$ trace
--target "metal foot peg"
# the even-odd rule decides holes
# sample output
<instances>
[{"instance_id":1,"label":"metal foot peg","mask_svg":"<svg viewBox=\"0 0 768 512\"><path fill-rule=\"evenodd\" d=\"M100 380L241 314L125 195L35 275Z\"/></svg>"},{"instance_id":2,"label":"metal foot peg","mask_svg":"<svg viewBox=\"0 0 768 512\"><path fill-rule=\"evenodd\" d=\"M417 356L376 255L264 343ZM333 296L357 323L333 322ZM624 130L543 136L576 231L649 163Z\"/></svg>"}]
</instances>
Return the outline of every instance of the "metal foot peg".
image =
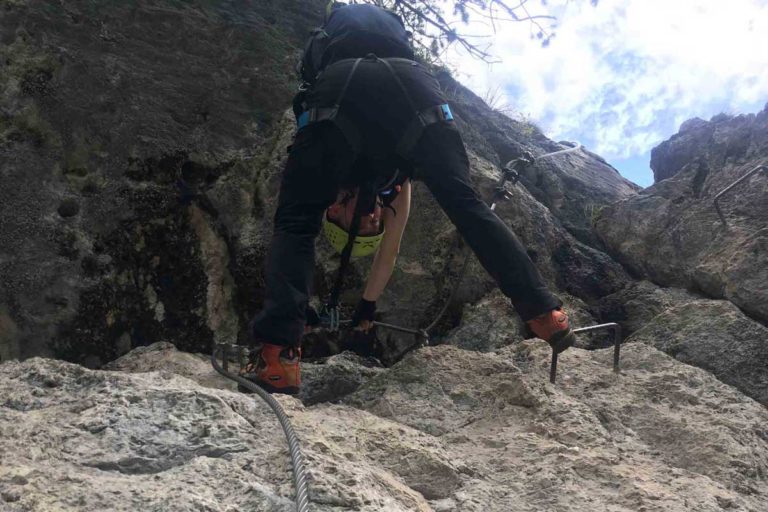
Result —
<instances>
[{"instance_id":1,"label":"metal foot peg","mask_svg":"<svg viewBox=\"0 0 768 512\"><path fill-rule=\"evenodd\" d=\"M620 373L620 358L621 336L621 328L619 324L615 323L607 323L572 330L575 334L605 329L612 329L614 333L614 348L613 369L614 373ZM558 354L553 350L550 369L550 381L553 385L556 381L558 358Z\"/></svg>"},{"instance_id":2,"label":"metal foot peg","mask_svg":"<svg viewBox=\"0 0 768 512\"><path fill-rule=\"evenodd\" d=\"M761 170L768 171L768 165L763 164L754 168L728 186L717 194L714 199L714 206L723 226L727 228L727 222L725 217L719 206L719 201L722 196L747 179L754 174Z\"/></svg>"},{"instance_id":3,"label":"metal foot peg","mask_svg":"<svg viewBox=\"0 0 768 512\"><path fill-rule=\"evenodd\" d=\"M372 326L413 335L417 340L414 344L407 348L393 360L398 363L405 355L414 350L430 345L430 341L428 329L417 329L407 328L396 325L378 321L374 321ZM342 327L347 328L351 327L352 320L341 320L337 309L334 311L326 306L320 315L320 327L327 329L332 332L336 332Z\"/></svg>"}]
</instances>

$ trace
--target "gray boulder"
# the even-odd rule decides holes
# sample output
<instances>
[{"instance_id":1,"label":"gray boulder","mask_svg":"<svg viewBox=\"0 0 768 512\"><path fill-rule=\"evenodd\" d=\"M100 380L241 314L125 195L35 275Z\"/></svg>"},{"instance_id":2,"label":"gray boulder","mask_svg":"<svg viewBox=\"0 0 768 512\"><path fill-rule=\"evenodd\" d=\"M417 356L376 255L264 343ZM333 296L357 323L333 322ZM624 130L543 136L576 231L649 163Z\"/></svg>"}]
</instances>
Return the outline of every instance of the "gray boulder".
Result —
<instances>
[{"instance_id":1,"label":"gray boulder","mask_svg":"<svg viewBox=\"0 0 768 512\"><path fill-rule=\"evenodd\" d=\"M508 299L496 290L476 303L464 308L460 325L449 333L443 341L448 344L454 345L465 350L471 350L483 352L494 352L504 347L521 341L529 337L524 322L516 315ZM594 320L586 304L574 297L564 294L561 298L570 320L571 325L575 328L588 326L593 324ZM591 336L578 336L577 346L583 348L592 347Z\"/></svg>"},{"instance_id":2,"label":"gray boulder","mask_svg":"<svg viewBox=\"0 0 768 512\"><path fill-rule=\"evenodd\" d=\"M699 162L706 165L700 171L700 182L704 180L708 171L713 172L731 162L764 156L768 140L763 132L768 114L768 102L765 109L757 114L742 115L734 116L723 114L716 115L708 122L698 118L690 119L682 124L678 133L652 150L650 164L654 174L654 181L658 182L674 176L692 163Z\"/></svg>"},{"instance_id":3,"label":"gray boulder","mask_svg":"<svg viewBox=\"0 0 768 512\"><path fill-rule=\"evenodd\" d=\"M623 336L628 336L642 327L658 315L672 307L682 305L703 298L698 295L688 291L676 288L662 288L646 280L631 283L625 288L600 300L598 308L598 314L600 322L615 322L621 324Z\"/></svg>"},{"instance_id":4,"label":"gray boulder","mask_svg":"<svg viewBox=\"0 0 768 512\"><path fill-rule=\"evenodd\" d=\"M355 406L322 403L307 408L294 398L277 395L299 438L308 469L310 506L313 511L479 511L540 510L583 512L612 509L641 510L763 511L767 499L768 415L766 408L701 370L683 364L640 342L624 347L621 376L611 373L611 350L570 350L562 356L559 384L548 384L549 348L539 340L501 348L494 354L471 352L447 345L415 351L395 367L384 370L344 401ZM122 359L123 371L95 371L64 362L37 358L0 364L0 508L11 512L64 509L88 512L106 510L228 511L237 510L289 511L294 509L289 457L283 434L269 408L259 398L201 384L173 373L181 369L194 377L211 370L206 361L159 346Z\"/></svg>"},{"instance_id":5,"label":"gray boulder","mask_svg":"<svg viewBox=\"0 0 768 512\"><path fill-rule=\"evenodd\" d=\"M596 224L596 231L615 256L635 275L644 276L658 285L698 290L710 297L728 299L752 316L768 321L768 233L768 171L759 172L724 196L721 205L727 220L727 225L722 224L712 203L715 195L768 158L768 109L754 115L733 117L720 116L705 124L699 123L662 145L655 157L655 169L669 169L669 177L644 190L638 195L604 208Z\"/></svg>"},{"instance_id":6,"label":"gray boulder","mask_svg":"<svg viewBox=\"0 0 768 512\"><path fill-rule=\"evenodd\" d=\"M747 317L728 301L696 300L667 310L654 318L628 338L627 342L642 342L654 346L681 361L707 370L724 382L737 388L747 395L768 406L768 329Z\"/></svg>"},{"instance_id":7,"label":"gray boulder","mask_svg":"<svg viewBox=\"0 0 768 512\"><path fill-rule=\"evenodd\" d=\"M159 371L165 371L194 381L199 385L212 388L235 390L237 385L214 370L210 363L210 356L179 351L174 345L168 342L158 342L151 345L134 349L116 360L104 365L103 370L136 373Z\"/></svg>"},{"instance_id":8,"label":"gray boulder","mask_svg":"<svg viewBox=\"0 0 768 512\"><path fill-rule=\"evenodd\" d=\"M299 397L305 405L312 405L323 402L337 402L347 395L355 391L363 384L380 373L384 370L376 360L371 358L364 358L350 352L344 352L340 354L312 362L302 362L301 367L301 374L302 382Z\"/></svg>"}]
</instances>

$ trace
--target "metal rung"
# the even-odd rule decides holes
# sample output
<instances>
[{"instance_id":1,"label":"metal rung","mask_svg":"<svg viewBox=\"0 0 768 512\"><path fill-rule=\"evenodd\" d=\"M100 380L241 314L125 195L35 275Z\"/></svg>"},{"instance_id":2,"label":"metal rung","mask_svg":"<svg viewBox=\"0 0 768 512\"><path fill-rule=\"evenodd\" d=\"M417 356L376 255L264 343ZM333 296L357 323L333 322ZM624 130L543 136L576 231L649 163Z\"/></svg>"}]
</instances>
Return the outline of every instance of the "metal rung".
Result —
<instances>
[{"instance_id":1,"label":"metal rung","mask_svg":"<svg viewBox=\"0 0 768 512\"><path fill-rule=\"evenodd\" d=\"M728 186L716 195L714 199L714 205L723 225L727 227L727 222L724 215L721 210L719 206L719 201L720 197L751 176L761 170L765 170L768 171L768 166L762 164L753 169L740 178L735 181Z\"/></svg>"},{"instance_id":2,"label":"metal rung","mask_svg":"<svg viewBox=\"0 0 768 512\"><path fill-rule=\"evenodd\" d=\"M574 334L589 332L605 329L613 329L614 335L614 347L613 370L616 374L620 372L620 357L621 335L621 328L619 324L615 323L607 323L576 329L573 330ZM558 354L553 350L550 372L550 382L554 384L556 380L558 358Z\"/></svg>"},{"instance_id":3,"label":"metal rung","mask_svg":"<svg viewBox=\"0 0 768 512\"><path fill-rule=\"evenodd\" d=\"M392 324L376 321L372 322L373 327L379 327L390 330L411 334L424 340L427 345L429 344L429 335L425 329L415 329L407 328ZM333 321L325 318L321 316L321 327L328 329L332 331L336 330L340 327L350 327L352 322L351 320L336 320L336 329L334 329Z\"/></svg>"}]
</instances>

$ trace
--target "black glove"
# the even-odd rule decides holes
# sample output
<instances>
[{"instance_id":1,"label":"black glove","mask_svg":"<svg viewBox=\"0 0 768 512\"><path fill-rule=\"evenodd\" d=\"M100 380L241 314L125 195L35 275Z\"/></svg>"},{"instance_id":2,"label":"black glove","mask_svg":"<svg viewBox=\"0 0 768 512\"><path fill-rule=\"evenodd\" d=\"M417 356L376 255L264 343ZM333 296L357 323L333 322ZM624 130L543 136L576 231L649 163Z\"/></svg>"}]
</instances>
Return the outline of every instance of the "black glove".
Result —
<instances>
[{"instance_id":1,"label":"black glove","mask_svg":"<svg viewBox=\"0 0 768 512\"><path fill-rule=\"evenodd\" d=\"M352 329L342 343L343 350L349 350L363 357L370 357L375 356L375 346L377 342L375 328L372 324L374 320L376 308L376 301L369 301L361 299L356 308L352 320ZM358 328L363 321L367 321L371 323L370 328L366 331Z\"/></svg>"},{"instance_id":2,"label":"black glove","mask_svg":"<svg viewBox=\"0 0 768 512\"><path fill-rule=\"evenodd\" d=\"M352 318L352 328L357 327L364 319L372 323L374 320L376 309L376 301L369 301L361 298L356 308Z\"/></svg>"},{"instance_id":3,"label":"black glove","mask_svg":"<svg viewBox=\"0 0 768 512\"><path fill-rule=\"evenodd\" d=\"M352 330L345 335L341 343L342 350L348 350L362 357L376 357L376 352L375 347L377 343L375 328L373 328L367 332L359 330Z\"/></svg>"}]
</instances>

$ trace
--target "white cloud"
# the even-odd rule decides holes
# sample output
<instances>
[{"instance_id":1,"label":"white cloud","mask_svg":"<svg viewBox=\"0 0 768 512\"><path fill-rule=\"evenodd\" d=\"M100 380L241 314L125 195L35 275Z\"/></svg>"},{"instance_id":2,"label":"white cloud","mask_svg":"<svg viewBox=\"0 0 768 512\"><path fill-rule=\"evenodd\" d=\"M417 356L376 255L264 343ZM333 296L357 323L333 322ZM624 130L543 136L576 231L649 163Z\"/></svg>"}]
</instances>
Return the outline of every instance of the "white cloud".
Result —
<instances>
[{"instance_id":1,"label":"white cloud","mask_svg":"<svg viewBox=\"0 0 768 512\"><path fill-rule=\"evenodd\" d=\"M547 49L531 38L525 24L509 24L492 37L495 52L504 62L490 66L456 50L447 57L458 66L461 80L482 96L486 90L500 85L507 93L507 103L521 113L529 116L555 139L578 139L607 158L627 158L647 152L651 147L675 132L684 120L696 116L706 118L723 110L738 113L768 102L768 2L756 0L732 0L725 2L710 0L601 0L596 8L583 1L562 3L549 7L558 17L556 36ZM488 25L474 24L470 31L492 33Z\"/></svg>"}]
</instances>

